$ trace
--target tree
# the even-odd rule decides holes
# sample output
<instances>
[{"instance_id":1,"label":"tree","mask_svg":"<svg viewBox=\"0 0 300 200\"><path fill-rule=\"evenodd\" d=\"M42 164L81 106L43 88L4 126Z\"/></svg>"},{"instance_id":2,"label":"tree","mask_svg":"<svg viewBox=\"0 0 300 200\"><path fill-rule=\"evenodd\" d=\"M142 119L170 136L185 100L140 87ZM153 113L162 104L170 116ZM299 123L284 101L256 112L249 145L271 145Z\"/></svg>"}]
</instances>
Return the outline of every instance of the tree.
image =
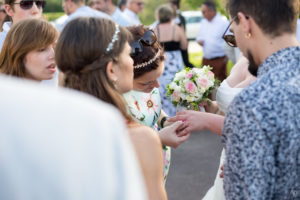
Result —
<instances>
[{"instance_id":1,"label":"tree","mask_svg":"<svg viewBox=\"0 0 300 200\"><path fill-rule=\"evenodd\" d=\"M221 0L211 0L215 2L218 13L219 12L223 15L228 16L228 13L226 11L224 2ZM186 2L192 9L196 9L200 8L202 4L205 0L186 0Z\"/></svg>"}]
</instances>

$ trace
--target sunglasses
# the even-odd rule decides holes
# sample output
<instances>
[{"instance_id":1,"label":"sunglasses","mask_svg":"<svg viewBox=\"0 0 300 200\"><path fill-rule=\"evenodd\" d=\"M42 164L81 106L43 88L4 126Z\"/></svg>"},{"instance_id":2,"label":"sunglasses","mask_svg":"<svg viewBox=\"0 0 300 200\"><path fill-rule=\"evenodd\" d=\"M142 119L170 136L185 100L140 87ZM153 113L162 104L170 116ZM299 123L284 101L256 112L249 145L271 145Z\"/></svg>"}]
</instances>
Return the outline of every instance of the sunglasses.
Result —
<instances>
[{"instance_id":1,"label":"sunglasses","mask_svg":"<svg viewBox=\"0 0 300 200\"><path fill-rule=\"evenodd\" d=\"M6 13L5 9L0 9L0 12L4 13L5 15Z\"/></svg>"},{"instance_id":2,"label":"sunglasses","mask_svg":"<svg viewBox=\"0 0 300 200\"><path fill-rule=\"evenodd\" d=\"M226 35L227 32L229 28L234 21L237 17L238 16L235 16L230 23L226 29L222 37L229 46L233 47L237 47L237 42L236 44L235 36L232 34L228 34Z\"/></svg>"},{"instance_id":3,"label":"sunglasses","mask_svg":"<svg viewBox=\"0 0 300 200\"><path fill-rule=\"evenodd\" d=\"M35 3L35 4L39 9L42 8L44 9L46 5L46 1L36 0L35 1L31 0L23 0L18 3L12 3L15 4L20 4L20 7L25 10L31 9L32 8L34 3Z\"/></svg>"},{"instance_id":4,"label":"sunglasses","mask_svg":"<svg viewBox=\"0 0 300 200\"><path fill-rule=\"evenodd\" d=\"M135 41L130 44L131 48L131 55L137 55L139 53L143 52L143 45L148 46L152 46L157 40L157 38L155 34L152 30L149 30L144 33L144 34L139 40Z\"/></svg>"}]
</instances>

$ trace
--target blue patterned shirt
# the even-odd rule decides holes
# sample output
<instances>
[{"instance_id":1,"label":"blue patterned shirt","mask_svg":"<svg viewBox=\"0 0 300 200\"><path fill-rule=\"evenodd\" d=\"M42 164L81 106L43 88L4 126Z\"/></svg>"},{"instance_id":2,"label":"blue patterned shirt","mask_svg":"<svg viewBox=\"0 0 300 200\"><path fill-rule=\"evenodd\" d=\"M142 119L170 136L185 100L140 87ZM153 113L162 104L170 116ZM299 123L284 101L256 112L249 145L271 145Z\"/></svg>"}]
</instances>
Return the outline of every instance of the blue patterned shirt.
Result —
<instances>
[{"instance_id":1,"label":"blue patterned shirt","mask_svg":"<svg viewBox=\"0 0 300 200\"><path fill-rule=\"evenodd\" d=\"M300 47L291 47L279 51L267 58L261 65L258 70L258 79L240 93L233 101L228 109L223 129L223 141L226 146L226 152L227 156L224 171L224 183L226 199L231 200L245 199L250 200L296 200L300 199Z\"/></svg>"}]
</instances>

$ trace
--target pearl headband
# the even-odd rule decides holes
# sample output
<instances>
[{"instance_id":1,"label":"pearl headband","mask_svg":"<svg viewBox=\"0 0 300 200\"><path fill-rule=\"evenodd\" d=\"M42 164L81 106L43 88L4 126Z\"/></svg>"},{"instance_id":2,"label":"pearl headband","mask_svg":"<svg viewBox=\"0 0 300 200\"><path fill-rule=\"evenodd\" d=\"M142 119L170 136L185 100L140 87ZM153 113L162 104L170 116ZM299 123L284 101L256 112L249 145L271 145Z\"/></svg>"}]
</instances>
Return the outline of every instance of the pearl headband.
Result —
<instances>
[{"instance_id":1,"label":"pearl headband","mask_svg":"<svg viewBox=\"0 0 300 200\"><path fill-rule=\"evenodd\" d=\"M159 49L158 51L154 57L150 60L148 61L134 66L134 69L138 69L146 66L149 65L155 61L159 56L161 52L160 51Z\"/></svg>"}]
</instances>

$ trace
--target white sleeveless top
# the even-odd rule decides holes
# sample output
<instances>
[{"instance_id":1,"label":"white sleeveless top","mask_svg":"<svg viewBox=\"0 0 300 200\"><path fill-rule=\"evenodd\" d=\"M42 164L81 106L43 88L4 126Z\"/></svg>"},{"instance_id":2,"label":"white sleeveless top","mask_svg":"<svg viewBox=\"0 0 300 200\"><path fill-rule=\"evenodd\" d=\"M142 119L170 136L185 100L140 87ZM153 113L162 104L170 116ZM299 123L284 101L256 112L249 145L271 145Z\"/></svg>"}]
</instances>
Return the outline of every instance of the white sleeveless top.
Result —
<instances>
[{"instance_id":1,"label":"white sleeveless top","mask_svg":"<svg viewBox=\"0 0 300 200\"><path fill-rule=\"evenodd\" d=\"M242 88L234 88L230 87L225 79L221 84L217 91L216 98L218 104L219 110L220 111L224 113L226 113L228 107L236 95L244 89ZM209 190L206 194L202 200L225 200L225 198L223 186L223 180L219 175L221 172L220 168L225 162L226 157L225 156L225 152L223 148L222 153L222 154L221 154L219 170L218 170L214 184Z\"/></svg>"},{"instance_id":2,"label":"white sleeveless top","mask_svg":"<svg viewBox=\"0 0 300 200\"><path fill-rule=\"evenodd\" d=\"M224 113L226 113L228 107L236 95L244 89L242 88L234 88L230 87L225 79L221 84L217 91L216 98L218 105L220 111Z\"/></svg>"}]
</instances>

